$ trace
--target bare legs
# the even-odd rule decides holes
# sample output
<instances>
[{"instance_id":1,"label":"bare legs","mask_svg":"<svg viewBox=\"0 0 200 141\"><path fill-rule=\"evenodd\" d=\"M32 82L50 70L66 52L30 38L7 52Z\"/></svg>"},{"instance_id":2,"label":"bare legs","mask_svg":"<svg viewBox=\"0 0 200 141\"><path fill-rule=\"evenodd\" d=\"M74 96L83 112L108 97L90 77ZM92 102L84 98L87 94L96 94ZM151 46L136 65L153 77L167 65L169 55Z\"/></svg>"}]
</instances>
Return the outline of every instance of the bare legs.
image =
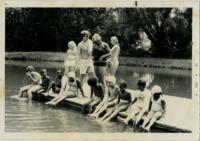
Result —
<instances>
[{"instance_id":1,"label":"bare legs","mask_svg":"<svg viewBox=\"0 0 200 141\"><path fill-rule=\"evenodd\" d=\"M135 118L136 115L141 111L141 107L138 106L136 102L135 105L134 103L128 111L128 114L126 118L125 119L121 119L125 124L129 124L128 123L131 119Z\"/></svg>"},{"instance_id":2,"label":"bare legs","mask_svg":"<svg viewBox=\"0 0 200 141\"><path fill-rule=\"evenodd\" d=\"M42 86L40 85L36 85L32 86L31 88L29 88L27 92L29 100L32 100L32 93L37 91L38 90L42 89Z\"/></svg>"},{"instance_id":3,"label":"bare legs","mask_svg":"<svg viewBox=\"0 0 200 141\"><path fill-rule=\"evenodd\" d=\"M103 102L99 104L99 105L95 110L90 116L97 118L101 115L99 114L101 114L107 110L107 108L115 106L115 102L113 101L105 103L103 103Z\"/></svg>"},{"instance_id":4,"label":"bare legs","mask_svg":"<svg viewBox=\"0 0 200 141\"><path fill-rule=\"evenodd\" d=\"M115 74L119 66L119 63L117 59L116 61L112 61L110 65L110 74L111 76L115 76Z\"/></svg>"},{"instance_id":5,"label":"bare legs","mask_svg":"<svg viewBox=\"0 0 200 141\"><path fill-rule=\"evenodd\" d=\"M106 66L95 66L95 73L98 78L100 83L103 85L104 91L104 100L108 98L106 90L106 85L105 80L106 70L107 72Z\"/></svg>"},{"instance_id":6,"label":"bare legs","mask_svg":"<svg viewBox=\"0 0 200 141\"><path fill-rule=\"evenodd\" d=\"M35 85L28 85L21 87L18 94L20 98L21 97L23 96L23 92L27 92L30 88L34 86Z\"/></svg>"},{"instance_id":7,"label":"bare legs","mask_svg":"<svg viewBox=\"0 0 200 141\"><path fill-rule=\"evenodd\" d=\"M154 112L150 111L143 123L142 126L142 128L147 129L145 130L150 131L151 126L162 116L162 112L158 111L159 112ZM148 121L149 123L147 126Z\"/></svg>"},{"instance_id":8,"label":"bare legs","mask_svg":"<svg viewBox=\"0 0 200 141\"><path fill-rule=\"evenodd\" d=\"M63 100L67 98L71 98L76 97L76 94L73 92L65 92L63 93L62 93L58 95L53 99L51 101L44 103L47 104L52 105L56 105Z\"/></svg>"},{"instance_id":9,"label":"bare legs","mask_svg":"<svg viewBox=\"0 0 200 141\"><path fill-rule=\"evenodd\" d=\"M68 73L72 71L73 72L75 72L75 66L66 66L65 69L65 73L63 74L67 76Z\"/></svg>"},{"instance_id":10,"label":"bare legs","mask_svg":"<svg viewBox=\"0 0 200 141\"><path fill-rule=\"evenodd\" d=\"M101 120L105 122L105 123L110 121L112 119L118 115L118 113L123 111L127 109L127 105L122 105L124 106L117 106L114 108L108 111L101 119Z\"/></svg>"}]
</instances>

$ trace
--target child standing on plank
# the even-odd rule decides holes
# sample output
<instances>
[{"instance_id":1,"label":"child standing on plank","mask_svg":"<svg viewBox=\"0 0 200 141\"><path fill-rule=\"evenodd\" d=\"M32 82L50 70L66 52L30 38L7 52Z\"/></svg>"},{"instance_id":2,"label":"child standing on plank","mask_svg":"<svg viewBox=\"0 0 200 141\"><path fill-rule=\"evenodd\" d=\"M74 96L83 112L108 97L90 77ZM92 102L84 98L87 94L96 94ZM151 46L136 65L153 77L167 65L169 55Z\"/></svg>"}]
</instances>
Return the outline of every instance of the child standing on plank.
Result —
<instances>
[{"instance_id":1,"label":"child standing on plank","mask_svg":"<svg viewBox=\"0 0 200 141\"><path fill-rule=\"evenodd\" d=\"M32 66L28 66L26 69L26 76L32 81L31 84L29 84L20 88L19 95L19 97L23 97L23 93L26 92L27 92L28 96L31 101L32 98L32 92L36 91L34 90L39 90L37 89L42 87L41 86L40 84L42 83L41 75L37 72L36 72L34 67Z\"/></svg>"},{"instance_id":2,"label":"child standing on plank","mask_svg":"<svg viewBox=\"0 0 200 141\"><path fill-rule=\"evenodd\" d=\"M63 87L62 85L62 89L59 94L60 95L58 95L53 99L51 101L44 103L47 104L52 105L56 105L63 100L67 98L70 98L77 97L79 89L81 93L84 98L84 93L82 88L81 85L80 81L76 79L75 74L74 72L69 72L68 74L68 78L64 77L66 78L65 83L64 85L62 82Z\"/></svg>"},{"instance_id":3,"label":"child standing on plank","mask_svg":"<svg viewBox=\"0 0 200 141\"><path fill-rule=\"evenodd\" d=\"M91 100L89 102L85 103L85 105L89 105L89 113L91 113L96 105L97 105L103 100L104 90L102 84L98 82L98 78L96 76L92 76L88 78L87 82L91 89L91 93L90 98Z\"/></svg>"},{"instance_id":4,"label":"child standing on plank","mask_svg":"<svg viewBox=\"0 0 200 141\"><path fill-rule=\"evenodd\" d=\"M166 103L164 99L163 100L162 90L160 86L156 85L155 84L152 88L151 92L153 96L151 99L150 110L147 116L142 125L142 128L147 131L150 131L151 126L159 119L162 117L164 117L164 115L166 111ZM148 123L150 124L147 124Z\"/></svg>"},{"instance_id":5,"label":"child standing on plank","mask_svg":"<svg viewBox=\"0 0 200 141\"><path fill-rule=\"evenodd\" d=\"M68 41L68 48L64 63L65 69L65 74L68 74L70 71L75 72L77 66L78 60L78 54L76 45L74 41L70 41L69 43Z\"/></svg>"}]
</instances>

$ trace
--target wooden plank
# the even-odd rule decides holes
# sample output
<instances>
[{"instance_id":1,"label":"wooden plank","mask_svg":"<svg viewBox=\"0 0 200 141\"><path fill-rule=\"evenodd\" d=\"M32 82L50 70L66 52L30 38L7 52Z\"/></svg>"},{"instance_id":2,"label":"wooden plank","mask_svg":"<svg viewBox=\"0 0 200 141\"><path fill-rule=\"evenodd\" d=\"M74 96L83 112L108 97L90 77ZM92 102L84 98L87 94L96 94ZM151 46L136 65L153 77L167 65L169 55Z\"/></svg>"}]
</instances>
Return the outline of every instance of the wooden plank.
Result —
<instances>
[{"instance_id":1,"label":"wooden plank","mask_svg":"<svg viewBox=\"0 0 200 141\"><path fill-rule=\"evenodd\" d=\"M165 128L171 130L173 130L179 132L191 132L192 130L192 126L189 121L192 119L191 108L192 100L190 99L182 98L171 96L169 96L165 95L164 98L165 99L167 104L166 109L166 113L165 117L157 121L155 125L153 125L161 128ZM75 106L81 109L83 108L85 102L86 103L89 99L88 95L86 98L82 98L82 96L79 96L75 98L69 98L65 99L65 103L66 103L72 106ZM53 98L58 94L51 94L47 96L49 96ZM126 116L126 113L123 112L119 114L125 116ZM132 90L128 90L130 91L132 95L134 95L134 91ZM42 95L44 95L43 93Z\"/></svg>"},{"instance_id":2,"label":"wooden plank","mask_svg":"<svg viewBox=\"0 0 200 141\"><path fill-rule=\"evenodd\" d=\"M192 109L191 111L192 103L192 99L189 99L172 96L166 95L164 95L164 98L166 102L166 112L165 116L156 122L159 125L163 125L165 126L177 128L189 131L192 131L192 125L190 121L191 121L192 117ZM134 94L134 90L128 90L130 91L133 96Z\"/></svg>"}]
</instances>

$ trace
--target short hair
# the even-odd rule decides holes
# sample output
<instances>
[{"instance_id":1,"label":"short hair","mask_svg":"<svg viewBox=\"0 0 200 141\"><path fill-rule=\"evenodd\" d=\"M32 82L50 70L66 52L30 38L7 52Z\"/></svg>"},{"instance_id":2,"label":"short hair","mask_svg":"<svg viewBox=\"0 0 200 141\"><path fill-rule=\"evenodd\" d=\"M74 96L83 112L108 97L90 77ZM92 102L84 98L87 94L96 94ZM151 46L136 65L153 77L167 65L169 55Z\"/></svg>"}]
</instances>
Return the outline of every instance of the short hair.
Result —
<instances>
[{"instance_id":1,"label":"short hair","mask_svg":"<svg viewBox=\"0 0 200 141\"><path fill-rule=\"evenodd\" d=\"M138 86L142 86L144 89L146 86L146 82L143 80L138 80L137 83Z\"/></svg>"},{"instance_id":2,"label":"short hair","mask_svg":"<svg viewBox=\"0 0 200 141\"><path fill-rule=\"evenodd\" d=\"M116 36L112 36L111 39L112 40L116 41L115 42L115 43L119 43L119 41L117 37Z\"/></svg>"},{"instance_id":3,"label":"short hair","mask_svg":"<svg viewBox=\"0 0 200 141\"><path fill-rule=\"evenodd\" d=\"M120 82L119 87L123 88L127 88L128 85L126 81L124 80Z\"/></svg>"},{"instance_id":4,"label":"short hair","mask_svg":"<svg viewBox=\"0 0 200 141\"><path fill-rule=\"evenodd\" d=\"M42 69L41 68L40 73L47 73L47 70L46 69Z\"/></svg>"},{"instance_id":5,"label":"short hair","mask_svg":"<svg viewBox=\"0 0 200 141\"><path fill-rule=\"evenodd\" d=\"M89 86L92 86L98 82L98 78L96 76L92 76L88 78L87 82Z\"/></svg>"}]
</instances>

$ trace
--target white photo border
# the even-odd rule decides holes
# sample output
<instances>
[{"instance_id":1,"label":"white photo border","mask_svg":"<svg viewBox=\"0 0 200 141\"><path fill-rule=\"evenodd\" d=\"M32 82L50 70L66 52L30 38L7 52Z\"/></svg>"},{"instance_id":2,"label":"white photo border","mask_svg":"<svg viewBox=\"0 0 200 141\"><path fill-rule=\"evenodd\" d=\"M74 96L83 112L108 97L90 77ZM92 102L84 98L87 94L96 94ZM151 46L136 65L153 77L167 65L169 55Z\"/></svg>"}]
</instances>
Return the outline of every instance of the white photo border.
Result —
<instances>
[{"instance_id":1,"label":"white photo border","mask_svg":"<svg viewBox=\"0 0 200 141\"><path fill-rule=\"evenodd\" d=\"M199 23L200 25L199 16L199 1L196 0L190 1L177 0L173 1L164 1L160 0L154 1L147 1L137 0L137 7L146 7L156 8L177 7L182 7L193 8L192 36L193 45L192 50L192 93L193 107L191 107L192 112L194 118L189 121L193 126L192 133L150 133L146 134L142 133L11 133L5 132L4 128L5 114L5 65L5 8L12 7L48 7L67 8L72 7L77 8L82 7L86 8L93 7L118 7L122 8L131 7L135 7L135 1L131 0L77 0L0 0L0 20L1 24L0 29L0 54L1 60L0 65L1 69L0 74L0 127L0 139L55 139L65 139L88 140L113 140L117 139L124 140L133 140L133 139L138 141L143 140L166 140L164 141L173 140L180 140L184 141L193 140L199 140L199 78L199 53Z\"/></svg>"}]
</instances>

